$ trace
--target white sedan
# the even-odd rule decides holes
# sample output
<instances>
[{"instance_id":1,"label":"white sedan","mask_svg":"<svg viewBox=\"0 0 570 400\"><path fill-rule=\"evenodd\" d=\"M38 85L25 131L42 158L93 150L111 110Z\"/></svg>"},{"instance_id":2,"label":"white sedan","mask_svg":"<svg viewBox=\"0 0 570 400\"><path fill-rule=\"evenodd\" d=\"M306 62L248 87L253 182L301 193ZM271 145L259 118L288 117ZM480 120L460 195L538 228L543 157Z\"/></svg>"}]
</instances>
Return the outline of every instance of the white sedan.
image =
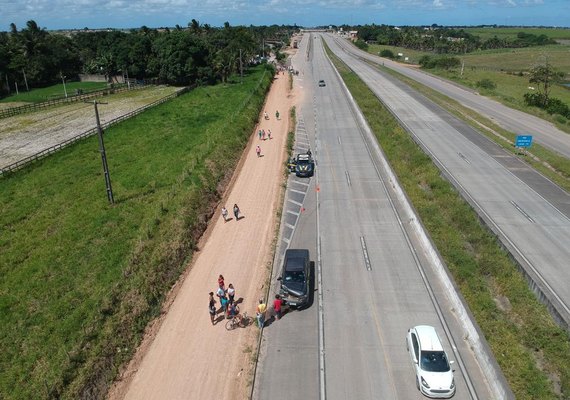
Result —
<instances>
[{"instance_id":1,"label":"white sedan","mask_svg":"<svg viewBox=\"0 0 570 400\"><path fill-rule=\"evenodd\" d=\"M432 398L451 398L455 393L455 384L452 370L450 365L453 361L449 362L440 340L434 327L425 325L419 325L408 330L406 341L407 349L410 355L416 375L416 387L425 395Z\"/></svg>"}]
</instances>

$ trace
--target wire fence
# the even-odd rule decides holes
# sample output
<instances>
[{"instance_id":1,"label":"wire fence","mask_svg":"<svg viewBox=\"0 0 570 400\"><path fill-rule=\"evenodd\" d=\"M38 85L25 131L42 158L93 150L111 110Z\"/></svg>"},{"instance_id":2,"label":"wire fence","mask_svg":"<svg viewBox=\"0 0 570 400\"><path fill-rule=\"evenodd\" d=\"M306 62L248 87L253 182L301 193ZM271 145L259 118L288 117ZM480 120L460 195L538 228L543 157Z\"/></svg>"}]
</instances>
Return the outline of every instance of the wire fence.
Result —
<instances>
[{"instance_id":1,"label":"wire fence","mask_svg":"<svg viewBox=\"0 0 570 400\"><path fill-rule=\"evenodd\" d=\"M35 154L8 165L0 168L0 176L18 170L31 163L41 159L62 149L78 141L91 136L97 133L98 129L99 128L95 127L91 129L57 144L49 147ZM156 101L102 124L101 127L103 130L139 114L151 108L166 102L187 92L193 89L193 87L188 87L164 97Z\"/></svg>"},{"instance_id":2,"label":"wire fence","mask_svg":"<svg viewBox=\"0 0 570 400\"><path fill-rule=\"evenodd\" d=\"M126 86L108 88L87 93L74 95L69 97L59 98L38 103L28 104L22 106L0 109L0 119L6 118L25 113L33 112L58 105L88 100L94 98L117 93L130 90L143 88L147 86L143 85L132 85Z\"/></svg>"}]
</instances>

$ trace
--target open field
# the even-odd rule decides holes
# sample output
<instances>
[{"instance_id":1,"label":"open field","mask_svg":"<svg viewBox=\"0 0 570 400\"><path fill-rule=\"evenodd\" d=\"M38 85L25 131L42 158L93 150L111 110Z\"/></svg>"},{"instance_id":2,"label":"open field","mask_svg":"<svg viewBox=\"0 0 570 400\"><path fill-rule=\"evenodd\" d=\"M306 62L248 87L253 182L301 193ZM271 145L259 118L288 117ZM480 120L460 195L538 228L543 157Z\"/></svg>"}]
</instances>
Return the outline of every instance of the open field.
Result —
<instances>
[{"instance_id":1,"label":"open field","mask_svg":"<svg viewBox=\"0 0 570 400\"><path fill-rule=\"evenodd\" d=\"M462 75L460 68L448 71L440 69L431 69L426 72L446 78L460 84L478 91L483 95L496 99L506 105L532 114L556 124L561 129L570 133L570 121L561 116L553 116L536 107L528 107L524 102L523 94L533 91L529 82L528 72L535 64L547 60L556 69L565 73L570 81L570 45L551 45L547 46L516 49L491 50L478 52L457 56L465 62ZM368 52L377 56L382 49L390 49L395 53L402 52L410 57L409 64L417 63L422 55L438 56L429 53L413 51L397 47L370 45ZM552 85L551 97L557 98L570 105L570 88L560 85ZM481 89L476 83L484 79L488 79L496 84L496 88L491 90Z\"/></svg>"},{"instance_id":2,"label":"open field","mask_svg":"<svg viewBox=\"0 0 570 400\"><path fill-rule=\"evenodd\" d=\"M522 27L502 27L498 28L464 28L465 31L477 36L484 40L491 38L495 36L501 39L506 38L515 38L519 32L523 32L536 35L545 35L552 39L570 39L570 29L560 28L544 28Z\"/></svg>"},{"instance_id":3,"label":"open field","mask_svg":"<svg viewBox=\"0 0 570 400\"><path fill-rule=\"evenodd\" d=\"M496 238L481 224L477 215L448 182L442 178L440 172L360 79L336 59L335 63L348 87L368 121L390 163L444 260L476 320L484 333L517 399L567 399L570 394L570 365L567 361L570 354L570 339L567 332L557 326L546 309L536 298L515 265L501 248Z\"/></svg>"},{"instance_id":4,"label":"open field","mask_svg":"<svg viewBox=\"0 0 570 400\"><path fill-rule=\"evenodd\" d=\"M20 86L18 95L14 91L12 95L0 99L0 103L36 103L65 97L63 82L55 85L43 88L32 89L28 93L25 89L25 86ZM85 92L88 92L96 90L105 89L108 85L104 82L66 82L65 87L69 96L75 94L77 89L81 89ZM0 106L14 106L9 104L0 104Z\"/></svg>"},{"instance_id":5,"label":"open field","mask_svg":"<svg viewBox=\"0 0 570 400\"><path fill-rule=\"evenodd\" d=\"M4 205L0 218L0 377L0 397L6 399L57 398L68 399L101 397L116 374L118 366L130 358L148 321L157 315L165 293L178 277L205 227L206 222L241 154L259 114L273 73L260 66L244 78L244 83L199 88L107 130L105 140L116 205L108 205L96 137L91 137L16 173L0 178L0 203Z\"/></svg>"}]
</instances>

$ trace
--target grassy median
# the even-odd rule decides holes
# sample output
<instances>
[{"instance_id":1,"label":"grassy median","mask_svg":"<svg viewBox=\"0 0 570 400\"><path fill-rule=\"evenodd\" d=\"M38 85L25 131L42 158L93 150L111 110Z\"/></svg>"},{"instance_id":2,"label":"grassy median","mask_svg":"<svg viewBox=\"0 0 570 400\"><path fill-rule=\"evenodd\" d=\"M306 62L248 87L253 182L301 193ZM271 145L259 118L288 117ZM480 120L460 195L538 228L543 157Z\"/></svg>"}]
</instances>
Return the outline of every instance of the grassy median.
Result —
<instances>
[{"instance_id":1,"label":"grassy median","mask_svg":"<svg viewBox=\"0 0 570 400\"><path fill-rule=\"evenodd\" d=\"M492 349L517 399L570 399L570 339L567 332L556 325L547 310L536 298L529 288L527 282L498 242L497 238L481 223L477 215L447 180L442 178L440 172L383 105L360 79L345 65L329 52L331 58L338 69L376 136L398 178L452 274Z\"/></svg>"},{"instance_id":2,"label":"grassy median","mask_svg":"<svg viewBox=\"0 0 570 400\"><path fill-rule=\"evenodd\" d=\"M148 321L158 314L165 295L184 269L208 220L246 145L264 101L273 73L258 66L244 78L243 84L237 83L198 88L106 131L105 144L116 205L108 205L96 136L92 137L13 174L0 178L0 338L0 399L52 399L103 398L120 365L130 359Z\"/></svg>"}]
</instances>

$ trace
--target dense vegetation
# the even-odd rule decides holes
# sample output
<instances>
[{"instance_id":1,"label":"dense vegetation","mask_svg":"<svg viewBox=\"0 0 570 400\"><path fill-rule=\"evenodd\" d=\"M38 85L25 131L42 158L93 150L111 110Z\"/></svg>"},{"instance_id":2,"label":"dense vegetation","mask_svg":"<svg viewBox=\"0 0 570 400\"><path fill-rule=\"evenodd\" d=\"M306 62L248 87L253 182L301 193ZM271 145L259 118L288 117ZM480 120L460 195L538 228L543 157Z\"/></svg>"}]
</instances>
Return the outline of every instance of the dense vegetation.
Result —
<instances>
[{"instance_id":1,"label":"dense vegetation","mask_svg":"<svg viewBox=\"0 0 570 400\"><path fill-rule=\"evenodd\" d=\"M107 130L105 140L115 199L114 206L108 205L96 137L92 137L11 175L0 178L0 338L0 399L59 399L102 398L121 363L129 360L148 321L158 313L165 294L184 268L247 142L260 111L273 74L271 69L259 66L245 74L243 84L233 83L201 87Z\"/></svg>"},{"instance_id":2,"label":"dense vegetation","mask_svg":"<svg viewBox=\"0 0 570 400\"><path fill-rule=\"evenodd\" d=\"M0 90L7 92L6 81L10 82L11 90L17 82L19 89L45 86L61 81L62 77L73 79L81 73L99 73L107 76L124 75L139 79L157 78L163 83L182 85L223 82L232 74L240 71L240 53L243 66L270 49L261 47L264 40L271 39L273 50L279 55L280 46L287 41L296 27L284 26L254 27L232 27L226 22L222 28L215 28L192 19L187 28L177 26L172 29L151 29L145 26L126 32L117 30L103 31L79 31L68 36L61 33L51 33L41 28L32 19L21 31L12 23L10 32L0 32Z\"/></svg>"},{"instance_id":3,"label":"dense vegetation","mask_svg":"<svg viewBox=\"0 0 570 400\"><path fill-rule=\"evenodd\" d=\"M398 46L416 50L435 52L439 54L451 53L460 54L480 50L504 48L521 48L535 46L549 45L558 43L544 34L536 34L523 31L517 33L516 37L500 37L494 36L483 40L479 37L462 28L453 28L441 27L435 24L429 27L419 27L407 26L402 28L392 26L375 24L344 28L358 31L358 38L366 42L372 42L383 45Z\"/></svg>"}]
</instances>

